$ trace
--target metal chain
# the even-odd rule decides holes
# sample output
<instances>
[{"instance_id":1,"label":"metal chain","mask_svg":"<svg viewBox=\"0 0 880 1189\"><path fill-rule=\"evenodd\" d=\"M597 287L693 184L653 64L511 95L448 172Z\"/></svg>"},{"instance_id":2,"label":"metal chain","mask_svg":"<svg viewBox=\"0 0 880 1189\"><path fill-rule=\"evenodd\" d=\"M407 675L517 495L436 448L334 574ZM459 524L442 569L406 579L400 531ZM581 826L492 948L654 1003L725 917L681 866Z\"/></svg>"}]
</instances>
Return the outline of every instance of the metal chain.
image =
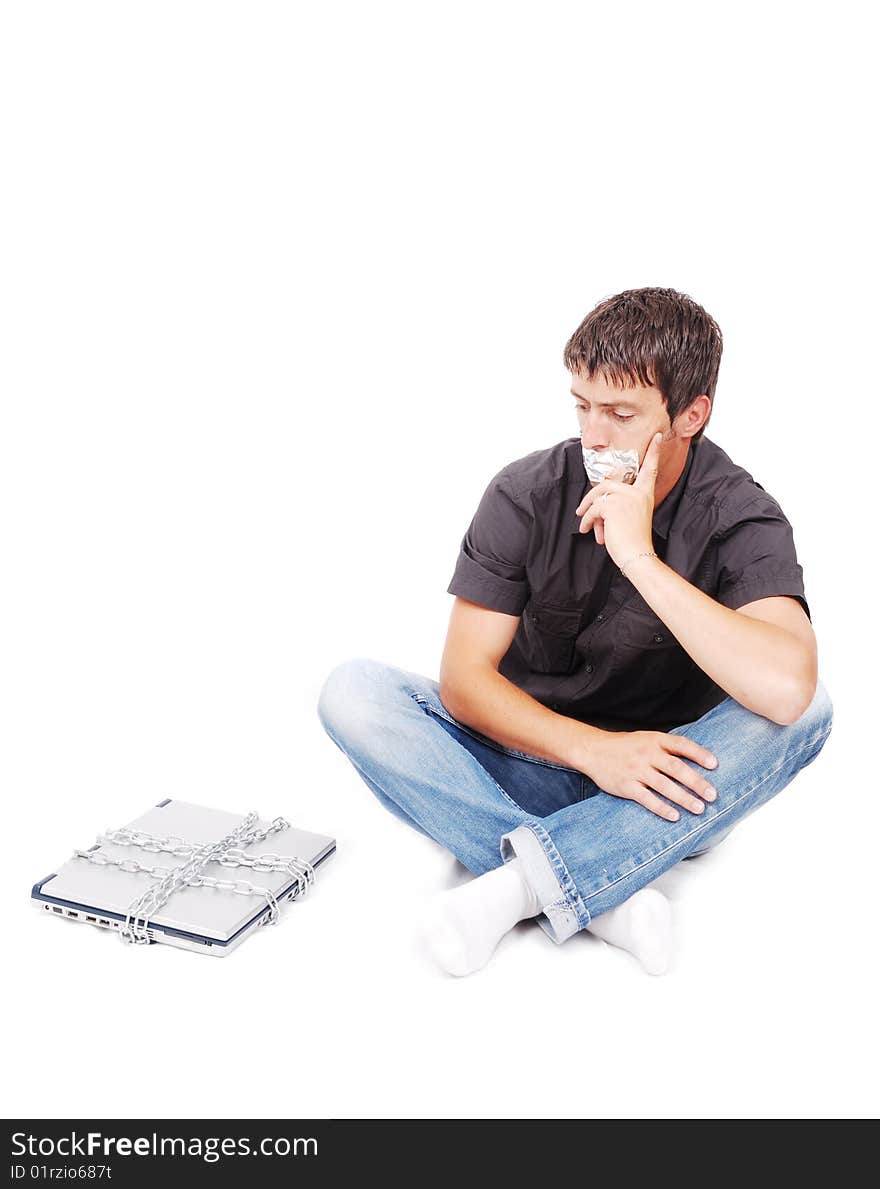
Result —
<instances>
[{"instance_id":1,"label":"metal chain","mask_svg":"<svg viewBox=\"0 0 880 1189\"><path fill-rule=\"evenodd\" d=\"M232 831L217 842L200 844L188 843L176 836L159 837L131 829L108 830L98 838L95 847L107 842L154 852L162 852L185 858L185 862L176 867L146 866L133 859L118 860L96 850L76 850L73 855L98 865L112 865L129 872L139 872L158 877L158 882L145 890L129 907L124 925L119 934L123 941L134 944L149 944L149 922L175 891L185 887L209 887L245 895L262 895L266 900L270 911L259 924L276 924L279 918L279 906L271 889L258 887L246 880L224 880L204 875L204 867L212 861L227 867L241 866L260 872L283 871L295 878L295 887L286 897L291 899L304 893L315 878L314 867L299 857L271 854L247 856L242 848L288 827L289 823L279 816L263 829L256 827L257 814L252 812Z\"/></svg>"},{"instance_id":2,"label":"metal chain","mask_svg":"<svg viewBox=\"0 0 880 1189\"><path fill-rule=\"evenodd\" d=\"M220 865L229 867L244 866L258 872L282 871L297 879L298 892L314 880L314 868L306 861L296 856L283 856L271 852L249 857L241 847L230 847L224 855L214 860ZM106 831L98 840L98 844L108 842L126 846L134 846L147 851L171 853L176 856L191 856L198 845L187 843L177 836L158 837L142 831L120 829ZM289 823L279 816L266 828L249 831L245 840L247 845L263 840L271 834L288 827ZM82 857L88 857L84 852L76 852Z\"/></svg>"},{"instance_id":3,"label":"metal chain","mask_svg":"<svg viewBox=\"0 0 880 1189\"><path fill-rule=\"evenodd\" d=\"M282 871L308 884L314 879L314 869L307 861L295 856L283 856L272 853L249 856L237 848L232 848L221 858L217 860L219 865L230 867L244 866L258 872Z\"/></svg>"},{"instance_id":4,"label":"metal chain","mask_svg":"<svg viewBox=\"0 0 880 1189\"><path fill-rule=\"evenodd\" d=\"M133 873L138 872L152 875L158 878L163 877L176 869L157 865L151 866L146 866L133 859L115 859L99 851L89 851L75 848L74 857L85 859L95 865L102 866L110 865L115 866L124 871Z\"/></svg>"},{"instance_id":5,"label":"metal chain","mask_svg":"<svg viewBox=\"0 0 880 1189\"><path fill-rule=\"evenodd\" d=\"M206 864L213 858L220 857L228 849L245 838L252 830L256 821L256 814L252 812L245 817L240 824L217 842L203 844L195 848L191 856L136 898L128 908L125 924L119 933L123 940L136 944L145 944L149 942L148 927L150 918L154 916L174 892L186 885L191 877L198 876Z\"/></svg>"},{"instance_id":6,"label":"metal chain","mask_svg":"<svg viewBox=\"0 0 880 1189\"><path fill-rule=\"evenodd\" d=\"M153 835L143 831L121 828L114 830L107 829L104 834L98 838L97 843L109 842L125 846L134 846L147 851L171 853L177 856L188 857L203 844L187 843L182 838L173 835L164 837ZM267 828L250 830L247 837L247 844L264 840L270 834L289 827L289 823L279 816Z\"/></svg>"},{"instance_id":7,"label":"metal chain","mask_svg":"<svg viewBox=\"0 0 880 1189\"><path fill-rule=\"evenodd\" d=\"M207 887L234 892L243 895L259 895L265 897L271 908L275 906L275 916L277 916L277 902L271 890L253 884L246 880L224 880L204 875L192 875L183 886L191 887ZM83 858L96 865L112 865L126 872L148 874L158 878L164 878L174 873L178 869L163 867L159 865L146 866L133 859L115 859L100 852L76 850L73 857ZM279 870L282 868L274 867L264 870ZM290 896L296 894L291 891Z\"/></svg>"},{"instance_id":8,"label":"metal chain","mask_svg":"<svg viewBox=\"0 0 880 1189\"><path fill-rule=\"evenodd\" d=\"M303 859L267 854L254 857L230 851L223 857L214 861L219 865L229 867L245 867L258 872L282 871L297 878L297 889L287 895L298 895L314 878L314 868ZM73 855L100 866L111 865L130 873L143 873L158 878L164 878L179 869L157 865L146 866L133 859L116 859L101 852L76 849ZM209 886L224 890L231 890L244 894L254 894L267 895L267 890L243 880L234 881L218 879L202 875L190 877L185 886Z\"/></svg>"}]
</instances>

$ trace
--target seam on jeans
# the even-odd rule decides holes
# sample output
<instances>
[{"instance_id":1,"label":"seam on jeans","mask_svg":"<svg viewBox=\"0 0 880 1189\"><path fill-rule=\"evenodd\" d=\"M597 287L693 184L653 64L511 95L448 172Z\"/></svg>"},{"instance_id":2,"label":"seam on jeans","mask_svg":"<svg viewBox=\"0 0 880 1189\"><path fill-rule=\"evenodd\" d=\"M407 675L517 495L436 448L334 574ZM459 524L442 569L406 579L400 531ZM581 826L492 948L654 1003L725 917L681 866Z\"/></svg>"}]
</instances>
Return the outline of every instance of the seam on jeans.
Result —
<instances>
[{"instance_id":1,"label":"seam on jeans","mask_svg":"<svg viewBox=\"0 0 880 1189\"><path fill-rule=\"evenodd\" d=\"M548 909L566 909L571 910L571 906L568 902L564 895L545 906L542 910L546 913Z\"/></svg>"},{"instance_id":2,"label":"seam on jeans","mask_svg":"<svg viewBox=\"0 0 880 1189\"><path fill-rule=\"evenodd\" d=\"M453 854L447 842L433 834L409 809L399 804L386 789L381 789L383 796L393 803L410 820L404 823L421 832L435 841L446 850ZM359 776L375 795L372 779L353 755L345 749L329 727L325 727L326 732L333 742L345 756ZM520 813L524 813L521 807L517 805L486 770L482 769L486 777L494 783L497 791ZM393 814L379 799L380 804L385 812Z\"/></svg>"},{"instance_id":3,"label":"seam on jeans","mask_svg":"<svg viewBox=\"0 0 880 1189\"><path fill-rule=\"evenodd\" d=\"M504 746L475 731L443 711L435 707L423 694L411 693L413 698L432 713L467 733L477 741L482 743L502 754L506 754L525 761L557 770L583 775L579 770L573 769Z\"/></svg>"},{"instance_id":4,"label":"seam on jeans","mask_svg":"<svg viewBox=\"0 0 880 1189\"><path fill-rule=\"evenodd\" d=\"M534 820L520 823L532 831L547 856L562 891L562 896L541 910L546 913L548 907L554 907L562 903L567 910L573 911L578 922L582 928L587 928L592 918L569 872L550 835L540 823Z\"/></svg>"},{"instance_id":5,"label":"seam on jeans","mask_svg":"<svg viewBox=\"0 0 880 1189\"><path fill-rule=\"evenodd\" d=\"M744 792L720 813L713 817L712 824L717 822L738 805L740 801L754 792L780 771L789 762L816 744L820 740L825 741L830 734L830 730L818 734L789 756L776 768L766 773L760 781ZM623 879L631 876L677 846L685 839L689 839L706 830L710 823L704 823L675 841L662 850L634 868L622 874L585 897L585 901L591 900L614 886Z\"/></svg>"},{"instance_id":6,"label":"seam on jeans","mask_svg":"<svg viewBox=\"0 0 880 1189\"><path fill-rule=\"evenodd\" d=\"M491 780L495 786L496 790L504 797L507 802L521 814L526 814L523 809L500 785L492 776L466 748L462 747L462 750L468 754L480 768L487 778ZM422 707L424 711L430 714L437 714L433 708L423 696L411 692L410 696ZM438 717L443 717L454 725L458 726L461 725L443 715L438 715Z\"/></svg>"}]
</instances>

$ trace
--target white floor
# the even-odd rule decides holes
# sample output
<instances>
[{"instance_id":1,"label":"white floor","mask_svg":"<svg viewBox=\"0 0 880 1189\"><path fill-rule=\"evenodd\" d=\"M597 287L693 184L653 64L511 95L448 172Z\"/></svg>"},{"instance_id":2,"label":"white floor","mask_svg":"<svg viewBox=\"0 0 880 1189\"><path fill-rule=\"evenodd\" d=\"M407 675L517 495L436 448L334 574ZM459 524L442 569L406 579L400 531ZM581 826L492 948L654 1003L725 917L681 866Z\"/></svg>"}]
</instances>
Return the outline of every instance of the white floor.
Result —
<instances>
[{"instance_id":1,"label":"white floor","mask_svg":"<svg viewBox=\"0 0 880 1189\"><path fill-rule=\"evenodd\" d=\"M735 832L716 852L682 864L660 878L675 907L678 952L673 972L661 978L646 977L629 955L583 933L556 947L532 921L516 926L484 970L463 980L437 972L417 939L418 912L431 892L470 877L451 855L386 814L316 723L303 734L323 773L322 790L298 797L303 826L337 832L338 850L305 900L292 906L280 928L262 931L224 961L162 947L133 948L91 929L35 913L18 896L8 926L8 952L15 957L5 1016L12 1023L5 1114L111 1116L183 1117L763 1117L864 1115L875 1110L876 1033L871 871L852 856L866 844L827 803L844 795L835 780L843 750L835 737L788 789ZM20 892L35 874L18 848L10 855Z\"/></svg>"}]
</instances>

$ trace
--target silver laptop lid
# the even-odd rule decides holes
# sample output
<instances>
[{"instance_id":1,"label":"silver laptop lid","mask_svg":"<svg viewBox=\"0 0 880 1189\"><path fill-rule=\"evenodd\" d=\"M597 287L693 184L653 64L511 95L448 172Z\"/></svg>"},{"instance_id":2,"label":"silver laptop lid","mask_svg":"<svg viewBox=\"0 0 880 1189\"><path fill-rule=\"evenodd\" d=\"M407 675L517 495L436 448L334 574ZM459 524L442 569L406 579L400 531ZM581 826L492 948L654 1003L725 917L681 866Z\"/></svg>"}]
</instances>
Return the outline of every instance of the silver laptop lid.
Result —
<instances>
[{"instance_id":1,"label":"silver laptop lid","mask_svg":"<svg viewBox=\"0 0 880 1189\"><path fill-rule=\"evenodd\" d=\"M151 924L224 942L269 910L265 896L203 886L178 888L151 920ZM97 912L125 916L131 904L160 877L111 865L99 865L74 856L40 885L40 898L60 899ZM167 800L126 825L125 830L140 831L163 839L172 836L194 845L214 842L226 836L244 821L244 816L180 801ZM247 856L274 854L285 857L295 856L314 867L336 848L334 838L287 826L244 848ZM247 867L230 867L211 861L204 867L204 875L223 880L240 880L280 896L296 883L286 871L254 871ZM113 859L134 859L143 866L176 867L185 862L185 857L104 841L97 847L90 847Z\"/></svg>"}]
</instances>

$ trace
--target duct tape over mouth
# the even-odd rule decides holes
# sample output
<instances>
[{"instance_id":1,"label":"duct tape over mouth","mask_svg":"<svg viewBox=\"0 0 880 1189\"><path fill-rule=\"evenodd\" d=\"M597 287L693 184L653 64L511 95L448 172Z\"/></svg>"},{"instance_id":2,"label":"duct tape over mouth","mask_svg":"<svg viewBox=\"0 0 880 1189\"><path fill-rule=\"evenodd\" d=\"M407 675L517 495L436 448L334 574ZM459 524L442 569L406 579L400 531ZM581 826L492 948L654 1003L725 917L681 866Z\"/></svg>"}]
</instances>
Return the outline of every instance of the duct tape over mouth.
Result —
<instances>
[{"instance_id":1,"label":"duct tape over mouth","mask_svg":"<svg viewBox=\"0 0 880 1189\"><path fill-rule=\"evenodd\" d=\"M615 450L598 451L582 448L585 469L591 483L600 483L614 472L622 472L621 480L626 483L634 483L639 467L639 458L638 451L634 449L621 451Z\"/></svg>"}]
</instances>

